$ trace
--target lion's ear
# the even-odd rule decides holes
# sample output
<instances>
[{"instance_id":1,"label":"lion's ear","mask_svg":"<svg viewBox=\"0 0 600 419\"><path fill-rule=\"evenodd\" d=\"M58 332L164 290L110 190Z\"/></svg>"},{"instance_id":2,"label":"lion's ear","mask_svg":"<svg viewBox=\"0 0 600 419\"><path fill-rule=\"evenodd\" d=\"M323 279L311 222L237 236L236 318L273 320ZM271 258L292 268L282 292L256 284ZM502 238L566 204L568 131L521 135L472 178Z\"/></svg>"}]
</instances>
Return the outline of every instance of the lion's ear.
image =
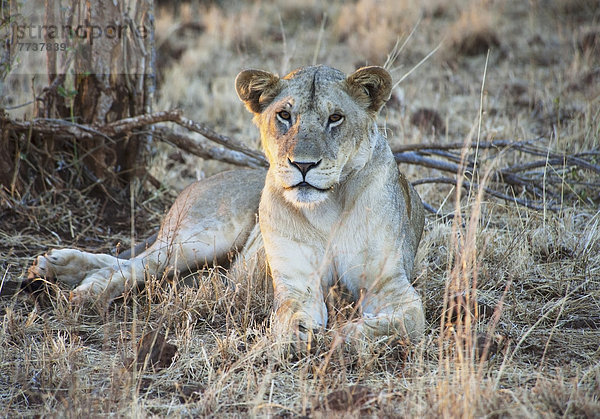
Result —
<instances>
[{"instance_id":1,"label":"lion's ear","mask_svg":"<svg viewBox=\"0 0 600 419\"><path fill-rule=\"evenodd\" d=\"M348 93L367 108L367 110L373 113L377 113L390 97L392 85L392 80L390 75L384 68L376 66L362 67L346 78L346 84Z\"/></svg>"},{"instance_id":2,"label":"lion's ear","mask_svg":"<svg viewBox=\"0 0 600 419\"><path fill-rule=\"evenodd\" d=\"M281 81L278 76L268 72L260 70L244 70L236 76L235 84L237 93L239 97L250 111L256 114L261 113L277 95L281 90Z\"/></svg>"}]
</instances>

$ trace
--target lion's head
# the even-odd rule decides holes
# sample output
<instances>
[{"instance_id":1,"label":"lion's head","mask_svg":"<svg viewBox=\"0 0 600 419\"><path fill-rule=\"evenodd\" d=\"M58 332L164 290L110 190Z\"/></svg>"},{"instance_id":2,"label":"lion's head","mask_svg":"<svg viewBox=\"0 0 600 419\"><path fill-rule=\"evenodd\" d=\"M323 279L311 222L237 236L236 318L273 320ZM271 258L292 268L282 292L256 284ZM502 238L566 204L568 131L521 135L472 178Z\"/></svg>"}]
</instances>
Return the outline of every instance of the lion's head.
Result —
<instances>
[{"instance_id":1,"label":"lion's head","mask_svg":"<svg viewBox=\"0 0 600 419\"><path fill-rule=\"evenodd\" d=\"M282 190L286 200L297 206L314 205L325 200L330 192L340 185L349 174L362 168L368 160L373 146L376 115L389 97L392 85L390 74L381 67L365 67L348 76L337 70L326 66L312 66L299 69L282 78L271 73L259 70L247 70L240 73L236 80L236 89L240 98L255 116L255 121L261 132L262 143L277 184Z\"/></svg>"}]
</instances>

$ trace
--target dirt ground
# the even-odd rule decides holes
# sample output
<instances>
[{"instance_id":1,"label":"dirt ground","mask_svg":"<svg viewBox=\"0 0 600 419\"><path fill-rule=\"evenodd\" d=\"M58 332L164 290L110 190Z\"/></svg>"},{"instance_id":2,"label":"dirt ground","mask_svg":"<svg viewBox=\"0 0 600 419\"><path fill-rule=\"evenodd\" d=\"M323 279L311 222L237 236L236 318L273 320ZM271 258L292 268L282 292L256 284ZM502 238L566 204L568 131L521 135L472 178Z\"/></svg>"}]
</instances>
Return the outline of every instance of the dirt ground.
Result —
<instances>
[{"instance_id":1,"label":"dirt ground","mask_svg":"<svg viewBox=\"0 0 600 419\"><path fill-rule=\"evenodd\" d=\"M216 270L201 271L197 287L183 287L175 281L153 281L144 292L99 311L70 306L67 293L50 284L48 296L23 293L0 297L0 406L5 416L226 416L593 417L600 417L600 176L592 170L566 167L567 156L588 151L592 164L600 165L600 4L597 0L453 0L361 0L353 2L226 1L158 3L156 27L159 83L154 110L182 109L184 115L259 149L258 132L234 91L234 77L243 68L260 68L283 74L308 63L323 63L349 73L365 64L386 65L398 85L378 121L394 150L409 144L441 144L501 140L527 141L541 156L513 150L466 150L482 170L521 165L553 154L565 156L561 163L549 162L526 173L544 182L559 179L559 186L542 190L540 199L545 209L532 209L473 190L458 192L452 184L426 183L416 186L422 199L440 212L428 215L414 274L415 285L423 297L428 325L424 340L413 346L391 339L358 348L334 344L335 328L324 337L315 354L286 358L273 349L269 326L272 297L266 277L237 275L238 287L228 286ZM92 196L77 188L53 189L34 198L0 194L0 277L3 284L23 280L34 256L52 248L71 247L106 253L152 234L176 193L191 182L232 167L189 155L168 144L157 144L153 152L151 174L168 188L138 184L134 202L117 202ZM146 353L137 349L140 338L150 330L162 330L169 346L143 369L131 366ZM412 164L399 164L411 181L448 175L433 169ZM531 197L531 192L490 180L490 187L517 198ZM27 86L8 93L14 103L31 96ZM462 315L445 315L445 308L458 305ZM345 310L332 310L332 326ZM12 116L27 115L28 107L13 112Z\"/></svg>"}]
</instances>

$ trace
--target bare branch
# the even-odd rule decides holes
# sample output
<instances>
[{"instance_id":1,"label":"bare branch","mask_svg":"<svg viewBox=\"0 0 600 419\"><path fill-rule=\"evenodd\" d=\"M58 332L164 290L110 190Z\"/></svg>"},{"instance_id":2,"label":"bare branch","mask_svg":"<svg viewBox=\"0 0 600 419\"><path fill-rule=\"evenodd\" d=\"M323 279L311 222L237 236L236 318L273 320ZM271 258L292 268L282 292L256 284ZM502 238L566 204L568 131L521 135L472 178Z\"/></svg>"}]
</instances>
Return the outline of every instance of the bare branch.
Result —
<instances>
[{"instance_id":1,"label":"bare branch","mask_svg":"<svg viewBox=\"0 0 600 419\"><path fill-rule=\"evenodd\" d=\"M212 146L195 139L172 131L166 128L157 128L155 135L157 139L170 143L187 152L206 159L216 160L239 166L245 166L255 168L267 167L264 160L258 160L237 151L221 147Z\"/></svg>"},{"instance_id":2,"label":"bare branch","mask_svg":"<svg viewBox=\"0 0 600 419\"><path fill-rule=\"evenodd\" d=\"M89 125L74 123L63 119L41 118L36 118L30 121L21 121L9 119L6 115L0 115L0 120L10 128L18 132L24 132L35 131L39 133L67 136L72 136L78 138L92 138L98 136L114 143L114 140L104 133Z\"/></svg>"},{"instance_id":3,"label":"bare branch","mask_svg":"<svg viewBox=\"0 0 600 419\"><path fill-rule=\"evenodd\" d=\"M398 146L393 149L393 153L401 153L409 151L445 150L458 150L465 147L465 142L454 142L456 143L442 144L411 144ZM480 142L478 146L476 143L471 143L467 145L469 148L473 148L477 146L481 149L485 149L494 148L499 150L507 148L515 148L527 144L527 142L520 142L509 140L495 140L490 142Z\"/></svg>"},{"instance_id":4,"label":"bare branch","mask_svg":"<svg viewBox=\"0 0 600 419\"><path fill-rule=\"evenodd\" d=\"M470 149L477 146L481 149L496 149L500 150L513 149L529 154L550 158L554 162L565 161L567 165L575 165L595 172L600 174L600 165L591 163L583 158L590 156L600 156L600 151L591 151L569 155L562 155L555 153L550 153L546 150L532 145L534 141L541 139L535 139L533 140L525 141L495 140L490 142L472 143L467 145ZM424 153L439 154L441 150L455 150L465 148L465 143L457 143L447 144L412 144L395 147L393 151L395 155L412 151L416 151ZM506 171L516 171L514 169ZM544 164L545 165L546 160L543 160Z\"/></svg>"},{"instance_id":5,"label":"bare branch","mask_svg":"<svg viewBox=\"0 0 600 419\"><path fill-rule=\"evenodd\" d=\"M483 189L492 196L530 208L537 209L543 208L557 210L556 201L565 196L565 184L571 195L579 199L583 198L570 185L580 184L575 180L566 182L564 174L570 170L577 169L600 173L600 167L596 162L600 155L600 151L588 151L569 155L550 152L546 149L533 145L536 140L520 141L498 140L487 142L466 144L466 148L473 147L495 150L503 154L510 150L544 158L494 170L490 174L490 181L495 185L501 184L518 188L519 194L526 191L534 196L534 200L523 199L508 195L499 189L487 186ZM468 156L460 156L452 150L464 149L465 143L453 143L451 144L416 144L397 147L394 156L397 162L418 165L464 177L463 186L479 188L478 184L474 182L474 165ZM433 178L418 180L413 184L435 183L458 184L454 178L446 177ZM541 172L530 172L539 168L544 168ZM587 182L593 187L598 184L593 182ZM433 158L429 156L435 156L440 158Z\"/></svg>"},{"instance_id":6,"label":"bare branch","mask_svg":"<svg viewBox=\"0 0 600 419\"><path fill-rule=\"evenodd\" d=\"M150 114L145 114L133 117L122 119L109 124L104 125L97 128L106 134L112 136L120 135L148 125L157 124L155 123L173 121L180 117L181 111L179 110L173 110L169 111L163 111Z\"/></svg>"},{"instance_id":7,"label":"bare branch","mask_svg":"<svg viewBox=\"0 0 600 419\"><path fill-rule=\"evenodd\" d=\"M395 153L394 157L397 163L403 163L414 164L456 174L460 171L460 167L458 164L446 162L441 160L433 159L425 157L417 153L413 152L404 152L400 153Z\"/></svg>"},{"instance_id":8,"label":"bare branch","mask_svg":"<svg viewBox=\"0 0 600 419\"><path fill-rule=\"evenodd\" d=\"M229 149L243 154L249 157L255 166L251 167L267 167L268 164L264 156L261 152L250 149L231 137L220 134L205 125L186 118L181 115L181 111L177 110L160 112L123 119L102 127L103 132L113 135L120 134L124 132L128 132L136 128L161 122L173 122L191 131L199 133L208 139ZM183 144L186 141L178 141Z\"/></svg>"},{"instance_id":9,"label":"bare branch","mask_svg":"<svg viewBox=\"0 0 600 419\"><path fill-rule=\"evenodd\" d=\"M246 146L231 138L217 133L203 124L190 120L181 116L172 121L176 123L188 129L188 130L196 132L215 142L224 146L232 150L238 151L248 156L260 161L263 161L266 167L267 162L264 156L261 152L248 149Z\"/></svg>"},{"instance_id":10,"label":"bare branch","mask_svg":"<svg viewBox=\"0 0 600 419\"><path fill-rule=\"evenodd\" d=\"M554 211L556 211L560 208L551 204L545 205L536 201L532 201L525 199L518 198L501 193L488 187L484 187L484 189L488 194L500 199L510 202L514 202L525 207L537 210L541 210L545 208ZM415 186L430 183L437 183L450 184L455 186L459 185L456 179L445 177L438 177L436 178L426 178L411 182ZM472 188L476 190L480 188L479 184L465 180L461 182L462 187L468 190Z\"/></svg>"}]
</instances>

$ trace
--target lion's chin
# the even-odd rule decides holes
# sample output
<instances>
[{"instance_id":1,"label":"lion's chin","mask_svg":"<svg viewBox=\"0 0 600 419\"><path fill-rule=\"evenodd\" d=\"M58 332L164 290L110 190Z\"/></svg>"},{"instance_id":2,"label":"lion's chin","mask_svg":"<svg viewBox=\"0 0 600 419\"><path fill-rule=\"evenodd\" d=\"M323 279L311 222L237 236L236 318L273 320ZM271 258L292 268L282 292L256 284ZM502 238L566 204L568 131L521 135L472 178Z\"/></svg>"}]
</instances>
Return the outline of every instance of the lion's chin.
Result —
<instances>
[{"instance_id":1,"label":"lion's chin","mask_svg":"<svg viewBox=\"0 0 600 419\"><path fill-rule=\"evenodd\" d=\"M319 204L325 201L328 197L328 191L322 190L309 186L299 186L285 189L284 194L285 199L292 204L301 207L311 207Z\"/></svg>"}]
</instances>

